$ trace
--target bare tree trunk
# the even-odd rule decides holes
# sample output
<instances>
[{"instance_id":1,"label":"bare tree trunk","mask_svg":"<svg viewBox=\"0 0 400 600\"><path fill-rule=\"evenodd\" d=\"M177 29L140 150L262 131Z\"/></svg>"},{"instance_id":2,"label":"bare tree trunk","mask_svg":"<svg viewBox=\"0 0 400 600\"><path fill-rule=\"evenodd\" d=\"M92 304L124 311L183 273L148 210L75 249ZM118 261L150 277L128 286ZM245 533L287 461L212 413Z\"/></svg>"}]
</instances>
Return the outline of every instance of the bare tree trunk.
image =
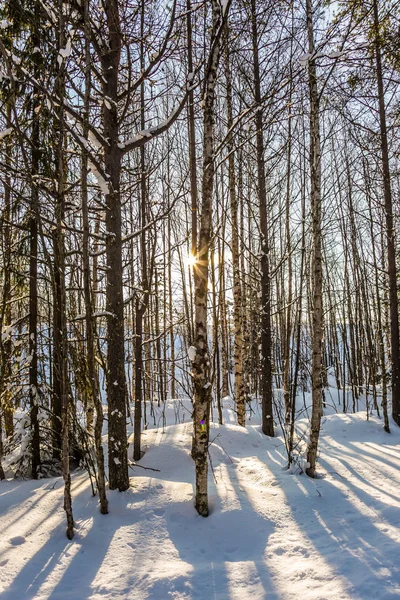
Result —
<instances>
[{"instance_id":1,"label":"bare tree trunk","mask_svg":"<svg viewBox=\"0 0 400 600\"><path fill-rule=\"evenodd\" d=\"M141 435L143 399L143 321L147 306L149 297L149 286L147 260L146 235L145 227L146 223L147 191L145 149L143 145L140 149L140 201L139 208L141 232L140 239L141 270L143 294L143 299L138 298L136 304L135 323L136 321L135 350L135 401L134 424L134 436L133 457L135 461L140 460L141 456ZM141 1L141 44L140 48L141 64L141 68L144 69L144 0ZM144 83L142 83L140 89L141 117L141 129L144 130L145 126L145 110Z\"/></svg>"},{"instance_id":2,"label":"bare tree trunk","mask_svg":"<svg viewBox=\"0 0 400 600\"><path fill-rule=\"evenodd\" d=\"M169 300L168 304L169 310L170 332L170 351L171 375L170 389L171 399L175 399L176 394L175 389L175 335L173 321L173 298L172 275L172 253L171 249L172 245L171 224L171 217L169 214L168 221L168 292Z\"/></svg>"},{"instance_id":3,"label":"bare tree trunk","mask_svg":"<svg viewBox=\"0 0 400 600\"><path fill-rule=\"evenodd\" d=\"M102 68L103 94L108 100L103 107L104 135L108 142L104 149L104 160L109 190L106 196L106 219L107 239L106 243L107 275L106 299L108 340L107 349L107 377L109 456L109 488L123 491L129 488L127 451L126 412L126 387L125 374L123 281L121 223L121 198L120 191L122 154L119 147L118 88L118 74L120 62L122 38L120 23L119 0L105 0L104 4L108 38L109 51L101 56Z\"/></svg>"},{"instance_id":4,"label":"bare tree trunk","mask_svg":"<svg viewBox=\"0 0 400 600\"><path fill-rule=\"evenodd\" d=\"M11 275L12 269L12 241L11 218L11 179L10 175L11 163L11 153L12 147L10 139L6 139L5 160L7 168L4 178L4 200L3 245L3 280L2 301L0 319L1 331L11 325L12 316L11 309L12 283ZM12 367L12 347L11 332L0 340L0 410L3 414L4 426L6 437L11 437L14 431L12 397L10 390ZM11 127L11 106L8 102L6 109L7 127Z\"/></svg>"},{"instance_id":5,"label":"bare tree trunk","mask_svg":"<svg viewBox=\"0 0 400 600\"><path fill-rule=\"evenodd\" d=\"M88 153L83 149L81 163L81 188L82 206L83 238L82 242L85 315L87 342L87 359L89 382L88 396L86 414L86 422L88 433L93 435L94 406L96 410L96 418L94 430L94 438L97 466L97 483L99 494L101 514L108 514L108 504L106 496L104 456L102 441L103 413L103 408L100 396L98 376L95 361L95 338L92 291L90 275L90 248L89 243L90 229L88 207L88 191L87 187L88 167ZM86 2L84 7L85 21L85 84L83 135L86 140L88 135L90 87L91 89L90 65L89 2Z\"/></svg>"},{"instance_id":6,"label":"bare tree trunk","mask_svg":"<svg viewBox=\"0 0 400 600\"><path fill-rule=\"evenodd\" d=\"M64 508L67 520L67 537L71 540L74 536L74 525L72 509L70 465L69 460L70 399L68 380L68 353L66 308L65 263L65 183L67 168L65 161L65 119L63 103L59 104L55 129L57 160L57 185L55 210L56 222L56 229L54 239L54 267L56 284L55 288L56 292L55 297L56 305L54 309L56 314L55 325L58 329L55 333L56 338L59 345L57 349L57 361L55 365L55 374L57 381L58 400L60 404L62 418L61 441L61 451L62 473L64 481ZM65 26L63 12L63 1L59 0L58 30L58 49L65 48ZM56 94L58 98L65 98L65 63L60 61L56 86Z\"/></svg>"},{"instance_id":7,"label":"bare tree trunk","mask_svg":"<svg viewBox=\"0 0 400 600\"><path fill-rule=\"evenodd\" d=\"M3 433L2 416L1 409L0 411L0 481L5 479L5 475L4 470L2 465L3 451L3 438L2 440Z\"/></svg>"},{"instance_id":8,"label":"bare tree trunk","mask_svg":"<svg viewBox=\"0 0 400 600\"><path fill-rule=\"evenodd\" d=\"M305 180L305 169L302 169L304 173L304 179L301 188L302 223L301 246L301 252L300 275L298 295L299 298L298 303L296 319L296 352L294 368L293 384L291 390L291 407L290 424L288 444L288 464L290 465L293 459L295 425L296 409L296 402L300 364L301 342L301 331L302 327L304 276L306 256L306 216L305 195L306 191Z\"/></svg>"},{"instance_id":9,"label":"bare tree trunk","mask_svg":"<svg viewBox=\"0 0 400 600\"><path fill-rule=\"evenodd\" d=\"M382 311L379 278L379 268L376 251L374 231L373 228L372 201L370 187L370 178L366 161L364 161L364 176L366 188L366 195L368 200L368 204L370 225L370 232L372 243L372 253L374 273L374 280L377 323L377 337L378 351L377 351L380 370L381 372L382 396L382 406L384 418L384 428L387 433L390 433L390 428L387 405L387 380L386 371L385 348Z\"/></svg>"},{"instance_id":10,"label":"bare tree trunk","mask_svg":"<svg viewBox=\"0 0 400 600\"><path fill-rule=\"evenodd\" d=\"M32 478L37 479L37 470L40 464L40 441L38 417L39 392L38 385L38 355L37 351L38 337L38 231L39 197L38 182L40 151L40 127L38 109L40 102L36 89L33 95L32 114L32 132L31 136L32 148L32 167L31 199L29 225L30 254L29 259L29 354L31 358L29 366L29 391L31 436L31 456L32 460L31 467ZM38 35L38 23L36 18L34 24L33 45L39 47L40 43Z\"/></svg>"},{"instance_id":11,"label":"bare tree trunk","mask_svg":"<svg viewBox=\"0 0 400 600\"><path fill-rule=\"evenodd\" d=\"M285 324L285 331L286 335L283 341L283 380L285 413L285 423L289 425L291 416L291 355L290 351L292 331L292 301L293 297L292 288L293 273L292 264L292 248L291 243L290 220L291 179L292 171L292 119L289 115L288 124L288 140L287 163L286 197L285 202L285 223L286 245L286 251L288 263L288 285L287 304ZM290 81L289 98L289 113L292 113L292 95L293 91L292 68L292 50L294 34L293 29L293 13L292 15L292 23L289 74Z\"/></svg>"},{"instance_id":12,"label":"bare tree trunk","mask_svg":"<svg viewBox=\"0 0 400 600\"><path fill-rule=\"evenodd\" d=\"M233 297L234 303L233 310L234 332L234 366L235 388L235 399L238 422L239 425L246 426L245 402L243 378L243 341L242 318L242 296L241 291L240 268L238 221L238 205L236 189L235 162L234 145L232 133L229 133L228 140L228 157L229 188L231 219L231 230L232 240L231 244L233 275ZM227 26L226 61L227 109L227 127L229 132L233 124L232 91L229 45L229 29Z\"/></svg>"},{"instance_id":13,"label":"bare tree trunk","mask_svg":"<svg viewBox=\"0 0 400 600\"><path fill-rule=\"evenodd\" d=\"M311 206L313 255L312 266L312 373L312 408L310 442L308 447L307 458L309 465L306 471L310 477L314 477L316 465L322 408L322 355L323 321L322 287L323 283L322 264L321 200L321 158L319 112L319 96L317 84L313 22L312 0L306 0L306 10L309 51L308 69L310 106L310 144L311 186L310 198Z\"/></svg>"},{"instance_id":14,"label":"bare tree trunk","mask_svg":"<svg viewBox=\"0 0 400 600\"><path fill-rule=\"evenodd\" d=\"M209 267L209 253L212 225L212 203L214 179L214 115L215 89L221 46L221 39L224 23L224 19L227 15L229 0L223 8L218 0L212 0L212 7L213 27L211 37L211 49L206 67L204 89L203 128L203 164L202 207L199 239L198 244L198 261L194 270L195 306L195 342L196 354L193 364L194 396L194 434L193 455L196 467L196 494L195 505L199 514L204 517L208 516L208 453L209 431L209 414L211 403L210 360L208 345L208 335L207 302Z\"/></svg>"},{"instance_id":15,"label":"bare tree trunk","mask_svg":"<svg viewBox=\"0 0 400 600\"><path fill-rule=\"evenodd\" d=\"M189 159L190 179L191 201L191 251L193 258L197 257L197 195L198 197L197 186L196 155L196 138L195 127L194 104L194 91L190 89L188 99L188 124L189 146ZM188 69L189 73L193 73L193 60L192 37L191 6L191 0L186 0L186 7L187 11L186 16L188 59Z\"/></svg>"},{"instance_id":16,"label":"bare tree trunk","mask_svg":"<svg viewBox=\"0 0 400 600\"><path fill-rule=\"evenodd\" d=\"M384 185L384 194L387 243L387 261L389 284L390 333L391 347L392 395L392 417L400 427L400 353L398 299L396 261L395 228L394 228L392 195L391 188L389 159L387 135L386 116L382 69L381 48L381 40L379 26L378 1L373 0L376 71L378 91L380 128L382 162Z\"/></svg>"},{"instance_id":17,"label":"bare tree trunk","mask_svg":"<svg viewBox=\"0 0 400 600\"><path fill-rule=\"evenodd\" d=\"M263 128L263 114L262 110L258 39L257 15L256 10L256 0L251 0L252 39L253 51L253 66L255 102L257 107L255 113L257 156L257 178L260 221L261 245L261 370L262 418L262 430L265 435L274 437L273 408L272 369L272 343L271 320L271 288L269 248L269 241L265 170Z\"/></svg>"}]
</instances>

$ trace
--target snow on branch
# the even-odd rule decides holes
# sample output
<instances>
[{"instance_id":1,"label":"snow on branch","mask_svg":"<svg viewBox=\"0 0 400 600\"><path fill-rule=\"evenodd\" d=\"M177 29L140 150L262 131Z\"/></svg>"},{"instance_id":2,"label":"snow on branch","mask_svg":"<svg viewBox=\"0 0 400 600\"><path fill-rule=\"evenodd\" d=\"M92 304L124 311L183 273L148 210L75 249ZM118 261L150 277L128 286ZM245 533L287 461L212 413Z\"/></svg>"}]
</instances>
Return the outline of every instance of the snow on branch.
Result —
<instances>
[{"instance_id":1,"label":"snow on branch","mask_svg":"<svg viewBox=\"0 0 400 600\"><path fill-rule=\"evenodd\" d=\"M0 140L1 140L12 133L13 130L12 127L11 127L1 131L0 132Z\"/></svg>"},{"instance_id":2,"label":"snow on branch","mask_svg":"<svg viewBox=\"0 0 400 600\"><path fill-rule=\"evenodd\" d=\"M188 76L185 93L180 102L172 112L167 119L148 129L140 131L133 137L124 142L119 143L118 146L124 153L128 152L133 149L141 147L151 140L168 130L178 118L182 111L186 103L189 94L191 90L195 89L197 84L193 84L194 73L190 73Z\"/></svg>"}]
</instances>

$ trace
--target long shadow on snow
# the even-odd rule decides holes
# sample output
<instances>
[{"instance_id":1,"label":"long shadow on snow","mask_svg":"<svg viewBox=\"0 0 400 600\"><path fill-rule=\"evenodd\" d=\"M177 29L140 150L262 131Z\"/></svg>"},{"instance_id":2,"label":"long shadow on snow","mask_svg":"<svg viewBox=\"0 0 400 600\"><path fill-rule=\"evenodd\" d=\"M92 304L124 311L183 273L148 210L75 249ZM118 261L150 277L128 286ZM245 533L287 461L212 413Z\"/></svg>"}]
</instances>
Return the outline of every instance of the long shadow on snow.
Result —
<instances>
[{"instance_id":1,"label":"long shadow on snow","mask_svg":"<svg viewBox=\"0 0 400 600\"><path fill-rule=\"evenodd\" d=\"M18 482L21 484L9 488L8 497L5 502L11 501L16 493L17 493L17 499L8 504L3 503L4 494L0 492L0 506L2 513L8 513L16 508L20 508L25 502L30 502L26 509L31 513L34 511L35 507L44 503L53 505L52 501L48 496L58 493L63 484L62 478L52 478L48 480L44 479L39 481L31 480ZM15 523L23 518L20 512L16 512L13 519L7 518L6 527L2 529L2 537L4 537L5 531L10 538L12 537L12 528ZM42 521L35 523L35 529L38 529L39 525L48 518L48 513L42 520ZM36 493L35 500L27 499L27 495L31 496ZM25 493L23 497L16 492L17 488ZM38 495L40 491L48 492L42 495ZM72 494L74 494L74 485L72 485ZM12 485L15 482L6 482ZM56 508L50 512L55 512Z\"/></svg>"},{"instance_id":2,"label":"long shadow on snow","mask_svg":"<svg viewBox=\"0 0 400 600\"><path fill-rule=\"evenodd\" d=\"M332 451L330 456L341 462L350 474L350 475L358 479L370 488L392 499L398 500L398 495L383 490L378 481L377 484L373 484L370 480L365 477L363 477L358 470L351 465L351 460L355 458L359 459L356 453L361 451L356 446L354 452L345 451L348 450L345 446L340 446L340 448L335 447L331 449ZM380 462L384 464L386 463L374 454L367 452L363 447L362 454L374 460L375 462L374 466L377 471L380 467L375 463ZM330 470L330 474L336 474L348 483L348 478L337 472ZM361 493L368 499L368 494L360 490ZM332 465L326 465L327 470L332 468ZM390 477L387 474L383 475L381 473L381 477ZM389 465L394 468L394 464L392 463ZM351 441L348 445L352 445Z\"/></svg>"},{"instance_id":3,"label":"long shadow on snow","mask_svg":"<svg viewBox=\"0 0 400 600\"><path fill-rule=\"evenodd\" d=\"M47 513L40 522L35 524L35 530L51 515L56 512L60 511L60 521L53 530L49 540L37 551L17 574L9 586L0 596L0 600L17 600L15 599L34 600L37 596L38 590L46 580L58 563L63 554L67 551L70 544L65 535L66 526L65 519L65 514L62 508L62 496L56 504L55 504L51 511ZM81 495L85 493L90 495L89 481L87 486L72 497L74 501ZM97 503L97 499L90 499L89 502L92 500ZM36 502L40 504L41 498ZM73 482L72 487L75 487Z\"/></svg>"},{"instance_id":4,"label":"long shadow on snow","mask_svg":"<svg viewBox=\"0 0 400 600\"><path fill-rule=\"evenodd\" d=\"M264 553L268 544L269 537L274 531L273 523L256 512L237 478L235 470L227 469L225 476L230 478L230 486L243 491L237 499L241 507L230 510L222 510L222 503L215 483L211 478L213 473L209 473L209 495L210 515L206 518L198 517L193 505L193 499L186 502L176 503L166 510L165 519L170 538L177 550L182 561L191 564L192 570L183 588L176 587L175 592L186 592L192 600L228 600L233 597L232 591L237 583L238 571L242 571L242 578L247 584L246 597L255 596L260 597L260 588L263 597L272 600L280 598L270 573L265 564ZM215 443L212 448L214 468L221 464L231 465L231 460L224 449ZM229 567L234 567L234 563L242 563L236 569L234 582L229 580ZM242 455L253 456L254 444L242 448ZM158 581L153 592L158 594L162 581ZM237 435L243 443L243 434L241 430ZM150 598L160 598L164 596L151 595Z\"/></svg>"},{"instance_id":5,"label":"long shadow on snow","mask_svg":"<svg viewBox=\"0 0 400 600\"><path fill-rule=\"evenodd\" d=\"M370 516L357 510L354 504L350 502L346 494L327 479L310 480L305 478L300 482L300 478L292 477L299 490L309 500L307 508L296 511L296 521L305 534L338 575L344 577L355 586L353 599L365 600L375 596L377 588L379 591L379 600L394 600L399 598L400 588L400 571L394 564L400 564L400 536L398 544L398 551L393 552L394 541L390 539L377 528ZM346 479L345 485L368 507L372 498ZM295 506L297 495L286 494L290 507ZM326 460L320 459L321 465L328 470L332 468ZM316 494L317 489L321 495Z\"/></svg>"}]
</instances>

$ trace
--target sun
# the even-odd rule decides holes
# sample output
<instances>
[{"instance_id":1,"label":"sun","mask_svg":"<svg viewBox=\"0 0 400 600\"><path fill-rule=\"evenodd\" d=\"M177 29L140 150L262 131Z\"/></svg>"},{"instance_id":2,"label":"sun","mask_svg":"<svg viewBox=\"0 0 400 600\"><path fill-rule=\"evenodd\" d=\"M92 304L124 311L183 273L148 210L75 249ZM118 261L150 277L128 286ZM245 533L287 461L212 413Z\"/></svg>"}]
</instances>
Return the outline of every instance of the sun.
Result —
<instances>
[{"instance_id":1,"label":"sun","mask_svg":"<svg viewBox=\"0 0 400 600\"><path fill-rule=\"evenodd\" d=\"M195 266L197 262L197 258L193 253L189 253L186 257L185 260L186 264L190 267L194 267Z\"/></svg>"}]
</instances>

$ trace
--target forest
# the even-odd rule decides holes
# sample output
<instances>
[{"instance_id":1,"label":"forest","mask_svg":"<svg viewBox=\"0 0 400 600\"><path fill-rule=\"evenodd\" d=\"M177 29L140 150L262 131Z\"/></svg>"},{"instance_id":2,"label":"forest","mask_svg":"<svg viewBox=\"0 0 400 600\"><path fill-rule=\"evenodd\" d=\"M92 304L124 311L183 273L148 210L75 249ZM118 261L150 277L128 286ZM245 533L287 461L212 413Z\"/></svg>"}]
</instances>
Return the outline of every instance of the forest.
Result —
<instances>
[{"instance_id":1,"label":"forest","mask_svg":"<svg viewBox=\"0 0 400 600\"><path fill-rule=\"evenodd\" d=\"M0 597L6 599L247 599L392 599L400 597L400 501L400 316L400 1L388 0L0 0L0 529L9 531L0 550ZM118 531L134 526L129 555L114 550L115 563L106 561ZM164 551L155 545L160 523L142 531L152 505L151 517L165 524L166 564L150 576ZM14 564L15 548L25 543L34 534L29 563ZM295 556L293 574L286 582L281 559ZM354 540L342 545L348 527L354 527ZM69 586L76 573L80 591ZM123 576L122 561L134 572ZM374 536L364 522L371 517ZM87 563L76 560L85 549ZM96 582L101 568L109 574ZM119 584L110 576L120 571Z\"/></svg>"}]
</instances>

